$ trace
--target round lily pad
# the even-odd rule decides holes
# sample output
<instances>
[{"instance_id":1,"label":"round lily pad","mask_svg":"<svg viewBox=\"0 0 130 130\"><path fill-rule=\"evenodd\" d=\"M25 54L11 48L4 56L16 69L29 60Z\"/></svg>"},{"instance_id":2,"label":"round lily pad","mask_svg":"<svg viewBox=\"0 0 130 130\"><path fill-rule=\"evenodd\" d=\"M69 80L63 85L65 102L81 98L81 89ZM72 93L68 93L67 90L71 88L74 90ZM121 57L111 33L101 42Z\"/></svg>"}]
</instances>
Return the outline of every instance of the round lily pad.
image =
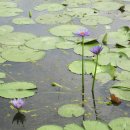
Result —
<instances>
[{"instance_id":1,"label":"round lily pad","mask_svg":"<svg viewBox=\"0 0 130 130\"><path fill-rule=\"evenodd\" d=\"M50 29L50 33L56 36L74 36L74 34L72 34L81 28L83 28L83 26L77 25L65 24L67 25L61 25L54 27Z\"/></svg>"},{"instance_id":2,"label":"round lily pad","mask_svg":"<svg viewBox=\"0 0 130 130\"><path fill-rule=\"evenodd\" d=\"M35 7L34 9L38 11L48 10L49 11L57 11L65 9L64 8L64 6L60 4L56 3L43 3L45 4L41 4Z\"/></svg>"},{"instance_id":3,"label":"round lily pad","mask_svg":"<svg viewBox=\"0 0 130 130\"><path fill-rule=\"evenodd\" d=\"M89 4L91 2L88 0L64 0L63 4L81 4L79 5L85 4Z\"/></svg>"},{"instance_id":4,"label":"round lily pad","mask_svg":"<svg viewBox=\"0 0 130 130\"><path fill-rule=\"evenodd\" d=\"M74 123L73 124L69 124L64 127L64 130L84 130L82 127Z\"/></svg>"},{"instance_id":5,"label":"round lily pad","mask_svg":"<svg viewBox=\"0 0 130 130\"><path fill-rule=\"evenodd\" d=\"M25 17L22 17L18 18L13 19L12 23L13 22L15 24L35 24L35 23L32 19Z\"/></svg>"},{"instance_id":6,"label":"round lily pad","mask_svg":"<svg viewBox=\"0 0 130 130\"><path fill-rule=\"evenodd\" d=\"M71 17L63 14L43 14L45 15L41 15L36 18L36 22L43 24L63 24L68 23L71 19Z\"/></svg>"},{"instance_id":7,"label":"round lily pad","mask_svg":"<svg viewBox=\"0 0 130 130\"><path fill-rule=\"evenodd\" d=\"M105 130L109 130L109 126L108 128L107 124L105 124L99 121L95 121L87 120L88 121L83 121L83 124L85 128L85 130L102 130L100 129Z\"/></svg>"},{"instance_id":8,"label":"round lily pad","mask_svg":"<svg viewBox=\"0 0 130 130\"><path fill-rule=\"evenodd\" d=\"M9 25L3 25L1 26L0 27L0 35L6 35L6 34L11 32L15 29L11 26Z\"/></svg>"},{"instance_id":9,"label":"round lily pad","mask_svg":"<svg viewBox=\"0 0 130 130\"><path fill-rule=\"evenodd\" d=\"M45 125L41 127L36 130L63 130L63 128L59 126L55 125Z\"/></svg>"},{"instance_id":10,"label":"round lily pad","mask_svg":"<svg viewBox=\"0 0 130 130\"><path fill-rule=\"evenodd\" d=\"M84 114L85 111L84 108L83 108L80 106L76 104L68 104L61 106L58 110L58 114L63 117L74 117L72 116L77 117L78 117Z\"/></svg>"},{"instance_id":11,"label":"round lily pad","mask_svg":"<svg viewBox=\"0 0 130 130\"><path fill-rule=\"evenodd\" d=\"M39 60L45 56L45 52L40 51L36 51L29 49L24 50L15 48L11 48L9 49L5 49L5 51L3 51L1 55L2 55L3 58L9 61L16 62L35 62L35 61Z\"/></svg>"},{"instance_id":12,"label":"round lily pad","mask_svg":"<svg viewBox=\"0 0 130 130\"><path fill-rule=\"evenodd\" d=\"M36 89L36 86L34 84L26 82L10 82L12 83L8 83L0 84L0 96L6 98L23 98L31 96L33 96L35 93L34 89Z\"/></svg>"},{"instance_id":13,"label":"round lily pad","mask_svg":"<svg viewBox=\"0 0 130 130\"><path fill-rule=\"evenodd\" d=\"M130 118L128 117L121 117L116 119L115 119L111 121L110 121L109 125L112 129L113 130L129 130L130 126Z\"/></svg>"},{"instance_id":14,"label":"round lily pad","mask_svg":"<svg viewBox=\"0 0 130 130\"><path fill-rule=\"evenodd\" d=\"M0 43L6 45L18 45L16 46L21 45L30 40L34 38L36 38L36 36L30 33L16 32L12 32L14 33L9 33L5 35L0 36Z\"/></svg>"},{"instance_id":15,"label":"round lily pad","mask_svg":"<svg viewBox=\"0 0 130 130\"><path fill-rule=\"evenodd\" d=\"M89 16L84 16L86 17L82 18L80 22L83 24L88 25L95 25L95 26L99 24L108 24L112 23L112 19L104 16L92 15L87 15Z\"/></svg>"},{"instance_id":16,"label":"round lily pad","mask_svg":"<svg viewBox=\"0 0 130 130\"><path fill-rule=\"evenodd\" d=\"M40 38L36 38L29 41L25 43L25 45L31 48L40 50L44 50L55 49L56 47L56 43L60 42L61 41L63 40L57 37L38 37Z\"/></svg>"},{"instance_id":17,"label":"round lily pad","mask_svg":"<svg viewBox=\"0 0 130 130\"><path fill-rule=\"evenodd\" d=\"M108 1L104 2L103 1L101 2L95 2L93 6L95 9L103 11L110 11L117 10L123 6L124 6L124 5L118 2L110 1L106 2Z\"/></svg>"}]
</instances>

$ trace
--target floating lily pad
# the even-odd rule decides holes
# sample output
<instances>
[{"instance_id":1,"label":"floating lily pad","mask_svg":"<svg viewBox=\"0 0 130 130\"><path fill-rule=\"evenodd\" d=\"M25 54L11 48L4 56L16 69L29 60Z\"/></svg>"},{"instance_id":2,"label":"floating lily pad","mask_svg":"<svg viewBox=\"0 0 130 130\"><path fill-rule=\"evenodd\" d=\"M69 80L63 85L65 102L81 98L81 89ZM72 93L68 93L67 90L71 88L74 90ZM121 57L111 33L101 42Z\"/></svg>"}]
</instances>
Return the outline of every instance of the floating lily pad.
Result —
<instances>
[{"instance_id":1,"label":"floating lily pad","mask_svg":"<svg viewBox=\"0 0 130 130\"><path fill-rule=\"evenodd\" d=\"M56 42L56 47L62 49L70 49L75 47L76 45L76 43L71 41L62 41L57 43Z\"/></svg>"},{"instance_id":2,"label":"floating lily pad","mask_svg":"<svg viewBox=\"0 0 130 130\"><path fill-rule=\"evenodd\" d=\"M130 101L130 84L129 86L130 82L128 81L124 81L122 82L118 82L113 85L110 89L110 93L113 94L114 94L121 99L124 100Z\"/></svg>"},{"instance_id":3,"label":"floating lily pad","mask_svg":"<svg viewBox=\"0 0 130 130\"><path fill-rule=\"evenodd\" d=\"M50 33L56 36L74 36L74 34L72 34L81 28L83 28L83 26L78 25L74 25L68 24L66 25L61 25L54 27L50 29Z\"/></svg>"},{"instance_id":4,"label":"floating lily pad","mask_svg":"<svg viewBox=\"0 0 130 130\"><path fill-rule=\"evenodd\" d=\"M126 4L125 7L125 11L126 11L130 12L130 4Z\"/></svg>"},{"instance_id":5,"label":"floating lily pad","mask_svg":"<svg viewBox=\"0 0 130 130\"><path fill-rule=\"evenodd\" d=\"M85 111L84 108L83 108L80 106L76 104L69 104L61 106L58 110L58 114L63 117L74 117L72 116L77 117L78 117L84 114Z\"/></svg>"},{"instance_id":6,"label":"floating lily pad","mask_svg":"<svg viewBox=\"0 0 130 130\"><path fill-rule=\"evenodd\" d=\"M93 121L87 120L88 121L83 121L83 124L85 128L85 130L102 130L100 129L105 130L109 130L109 127L105 124L101 122L97 121Z\"/></svg>"},{"instance_id":7,"label":"floating lily pad","mask_svg":"<svg viewBox=\"0 0 130 130\"><path fill-rule=\"evenodd\" d=\"M55 49L56 47L56 43L62 42L62 39L61 39L57 37L38 37L40 38L36 38L29 41L25 43L25 45L33 49L44 50Z\"/></svg>"},{"instance_id":8,"label":"floating lily pad","mask_svg":"<svg viewBox=\"0 0 130 130\"><path fill-rule=\"evenodd\" d=\"M89 8L68 8L70 9L66 9L68 10L64 12L64 14L69 15L73 17L77 17L81 18L87 15L91 15L95 14L93 9Z\"/></svg>"},{"instance_id":9,"label":"floating lily pad","mask_svg":"<svg viewBox=\"0 0 130 130\"><path fill-rule=\"evenodd\" d=\"M126 117L121 117L116 119L115 119L111 121L110 121L109 125L112 129L113 130L129 130L130 126L130 118Z\"/></svg>"},{"instance_id":10,"label":"floating lily pad","mask_svg":"<svg viewBox=\"0 0 130 130\"><path fill-rule=\"evenodd\" d=\"M24 50L15 48L10 49L12 48L8 49L6 49L6 50L2 52L2 57L7 60L9 61L16 62L34 62L38 60L39 60L45 56L45 52L40 51L36 51L29 49Z\"/></svg>"},{"instance_id":11,"label":"floating lily pad","mask_svg":"<svg viewBox=\"0 0 130 130\"><path fill-rule=\"evenodd\" d=\"M121 28L116 31L118 32L108 32L108 33L104 35L103 39L103 43L108 44L122 44L120 45L125 44L126 44L126 42L130 40L129 27L125 26L123 27L121 27Z\"/></svg>"},{"instance_id":12,"label":"floating lily pad","mask_svg":"<svg viewBox=\"0 0 130 130\"><path fill-rule=\"evenodd\" d=\"M91 2L88 0L64 0L63 4L81 4L79 5L85 4L89 4Z\"/></svg>"},{"instance_id":13,"label":"floating lily pad","mask_svg":"<svg viewBox=\"0 0 130 130\"><path fill-rule=\"evenodd\" d=\"M118 2L110 1L108 2L95 2L93 7L98 10L105 11L110 11L117 10L123 6L124 6L124 5Z\"/></svg>"},{"instance_id":14,"label":"floating lily pad","mask_svg":"<svg viewBox=\"0 0 130 130\"><path fill-rule=\"evenodd\" d=\"M34 84L26 82L10 82L12 83L8 83L0 84L0 96L6 98L23 98L31 96L33 96L35 93L34 89L36 89L36 86Z\"/></svg>"},{"instance_id":15,"label":"floating lily pad","mask_svg":"<svg viewBox=\"0 0 130 130\"><path fill-rule=\"evenodd\" d=\"M117 53L112 52L108 53L104 53L99 55L98 63L101 65L106 65L111 64L113 66L117 66L121 63L119 62L122 62L122 60L127 60L127 56L126 55L122 53Z\"/></svg>"},{"instance_id":16,"label":"floating lily pad","mask_svg":"<svg viewBox=\"0 0 130 130\"><path fill-rule=\"evenodd\" d=\"M71 17L63 14L46 14L39 16L36 18L36 22L43 24L63 24L68 23L71 19Z\"/></svg>"},{"instance_id":17,"label":"floating lily pad","mask_svg":"<svg viewBox=\"0 0 130 130\"><path fill-rule=\"evenodd\" d=\"M64 8L64 6L60 4L56 3L45 3L47 4L43 3L45 4L41 4L35 7L34 9L38 11L48 10L49 11L57 11L65 9Z\"/></svg>"},{"instance_id":18,"label":"floating lily pad","mask_svg":"<svg viewBox=\"0 0 130 130\"><path fill-rule=\"evenodd\" d=\"M75 61L70 64L69 65L69 70L74 73L78 74L82 74L82 61ZM93 74L94 72L95 66L95 62L91 60L85 60L84 65L85 67L84 68L85 74ZM115 70L113 66L109 65L105 66L99 66L98 64L97 69L97 73L105 72L109 73L111 76L115 75L113 74Z\"/></svg>"},{"instance_id":19,"label":"floating lily pad","mask_svg":"<svg viewBox=\"0 0 130 130\"><path fill-rule=\"evenodd\" d=\"M18 45L16 46L21 45L30 40L34 38L36 38L36 36L30 33L16 32L12 32L14 33L9 33L5 35L0 36L0 43L6 45Z\"/></svg>"},{"instance_id":20,"label":"floating lily pad","mask_svg":"<svg viewBox=\"0 0 130 130\"><path fill-rule=\"evenodd\" d=\"M59 126L55 125L45 125L41 127L36 130L63 130L63 128Z\"/></svg>"},{"instance_id":21,"label":"floating lily pad","mask_svg":"<svg viewBox=\"0 0 130 130\"><path fill-rule=\"evenodd\" d=\"M7 17L14 16L18 15L18 14L23 12L23 10L18 8L17 9L17 4L13 2L0 2L0 9L1 7L0 13L0 17Z\"/></svg>"},{"instance_id":22,"label":"floating lily pad","mask_svg":"<svg viewBox=\"0 0 130 130\"><path fill-rule=\"evenodd\" d=\"M116 75L116 79L119 80L128 80L126 81L130 80L130 72L126 71L121 71L123 72L117 72Z\"/></svg>"},{"instance_id":23,"label":"floating lily pad","mask_svg":"<svg viewBox=\"0 0 130 130\"><path fill-rule=\"evenodd\" d=\"M112 23L112 19L104 16L92 15L87 15L89 16L84 16L86 17L82 18L80 22L83 24L88 25L94 25L95 26L99 24L108 24Z\"/></svg>"},{"instance_id":24,"label":"floating lily pad","mask_svg":"<svg viewBox=\"0 0 130 130\"><path fill-rule=\"evenodd\" d=\"M0 78L5 78L6 76L6 74L2 72L0 72Z\"/></svg>"},{"instance_id":25,"label":"floating lily pad","mask_svg":"<svg viewBox=\"0 0 130 130\"><path fill-rule=\"evenodd\" d=\"M13 31L14 29L12 26L8 25L4 25L0 26L0 35L4 35Z\"/></svg>"},{"instance_id":26,"label":"floating lily pad","mask_svg":"<svg viewBox=\"0 0 130 130\"><path fill-rule=\"evenodd\" d=\"M64 127L64 130L84 130L82 127L74 123L73 124L69 124Z\"/></svg>"},{"instance_id":27,"label":"floating lily pad","mask_svg":"<svg viewBox=\"0 0 130 130\"><path fill-rule=\"evenodd\" d=\"M18 18L13 19L13 21L12 22L16 24L35 24L35 23L32 19L25 17L22 17Z\"/></svg>"}]
</instances>

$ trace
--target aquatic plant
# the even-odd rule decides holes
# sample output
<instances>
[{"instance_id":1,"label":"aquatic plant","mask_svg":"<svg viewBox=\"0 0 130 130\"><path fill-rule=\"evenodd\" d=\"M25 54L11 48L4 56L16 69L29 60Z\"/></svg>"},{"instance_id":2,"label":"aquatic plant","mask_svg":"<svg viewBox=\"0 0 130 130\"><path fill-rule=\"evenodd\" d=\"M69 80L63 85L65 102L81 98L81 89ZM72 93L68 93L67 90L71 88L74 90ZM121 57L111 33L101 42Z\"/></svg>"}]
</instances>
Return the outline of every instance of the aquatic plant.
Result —
<instances>
[{"instance_id":1,"label":"aquatic plant","mask_svg":"<svg viewBox=\"0 0 130 130\"><path fill-rule=\"evenodd\" d=\"M82 37L82 97L83 95L82 99L84 100L84 73L85 75L84 68L84 39L85 37L90 35L90 32L87 30L89 29L83 28L74 33L76 36Z\"/></svg>"},{"instance_id":2,"label":"aquatic plant","mask_svg":"<svg viewBox=\"0 0 130 130\"><path fill-rule=\"evenodd\" d=\"M19 98L20 99L15 99L11 100L11 103L13 106L15 108L19 111L25 104L24 100Z\"/></svg>"},{"instance_id":3,"label":"aquatic plant","mask_svg":"<svg viewBox=\"0 0 130 130\"><path fill-rule=\"evenodd\" d=\"M92 87L92 91L94 91L95 80L97 68L98 62L98 56L102 50L103 48L100 46L95 46L89 50L91 51L91 52L96 55L96 62L94 74L93 79Z\"/></svg>"}]
</instances>

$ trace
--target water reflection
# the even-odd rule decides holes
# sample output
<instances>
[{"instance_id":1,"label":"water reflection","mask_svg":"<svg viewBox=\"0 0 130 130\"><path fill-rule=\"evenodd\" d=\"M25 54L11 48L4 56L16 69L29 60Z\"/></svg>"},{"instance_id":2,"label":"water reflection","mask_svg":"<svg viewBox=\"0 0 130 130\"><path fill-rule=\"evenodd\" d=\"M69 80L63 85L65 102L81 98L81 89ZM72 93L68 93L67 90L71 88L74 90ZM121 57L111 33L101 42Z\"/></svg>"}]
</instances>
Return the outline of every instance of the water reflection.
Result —
<instances>
[{"instance_id":1,"label":"water reflection","mask_svg":"<svg viewBox=\"0 0 130 130\"><path fill-rule=\"evenodd\" d=\"M17 112L14 116L12 121L12 125L16 120L17 124L21 123L20 124L24 125L24 123L26 120L26 116L23 114L19 112Z\"/></svg>"}]
</instances>

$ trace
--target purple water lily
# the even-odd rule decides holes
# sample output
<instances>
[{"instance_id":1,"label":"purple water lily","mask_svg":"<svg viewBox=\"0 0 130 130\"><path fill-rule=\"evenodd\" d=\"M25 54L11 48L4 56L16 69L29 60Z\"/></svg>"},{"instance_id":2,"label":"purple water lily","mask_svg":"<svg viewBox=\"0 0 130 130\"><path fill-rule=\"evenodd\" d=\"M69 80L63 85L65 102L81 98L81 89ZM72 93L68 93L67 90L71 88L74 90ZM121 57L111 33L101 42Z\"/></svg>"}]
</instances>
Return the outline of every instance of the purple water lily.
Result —
<instances>
[{"instance_id":1,"label":"purple water lily","mask_svg":"<svg viewBox=\"0 0 130 130\"><path fill-rule=\"evenodd\" d=\"M97 55L101 53L99 52L101 52L103 48L100 46L95 46L89 50L91 51L91 52Z\"/></svg>"},{"instance_id":2,"label":"purple water lily","mask_svg":"<svg viewBox=\"0 0 130 130\"><path fill-rule=\"evenodd\" d=\"M25 104L24 100L20 99L13 99L15 100L11 100L11 104L17 109L18 109L22 108Z\"/></svg>"},{"instance_id":3,"label":"purple water lily","mask_svg":"<svg viewBox=\"0 0 130 130\"><path fill-rule=\"evenodd\" d=\"M79 29L77 32L73 33L77 36L83 37L91 35L90 34L90 33L87 28L83 28Z\"/></svg>"}]
</instances>

